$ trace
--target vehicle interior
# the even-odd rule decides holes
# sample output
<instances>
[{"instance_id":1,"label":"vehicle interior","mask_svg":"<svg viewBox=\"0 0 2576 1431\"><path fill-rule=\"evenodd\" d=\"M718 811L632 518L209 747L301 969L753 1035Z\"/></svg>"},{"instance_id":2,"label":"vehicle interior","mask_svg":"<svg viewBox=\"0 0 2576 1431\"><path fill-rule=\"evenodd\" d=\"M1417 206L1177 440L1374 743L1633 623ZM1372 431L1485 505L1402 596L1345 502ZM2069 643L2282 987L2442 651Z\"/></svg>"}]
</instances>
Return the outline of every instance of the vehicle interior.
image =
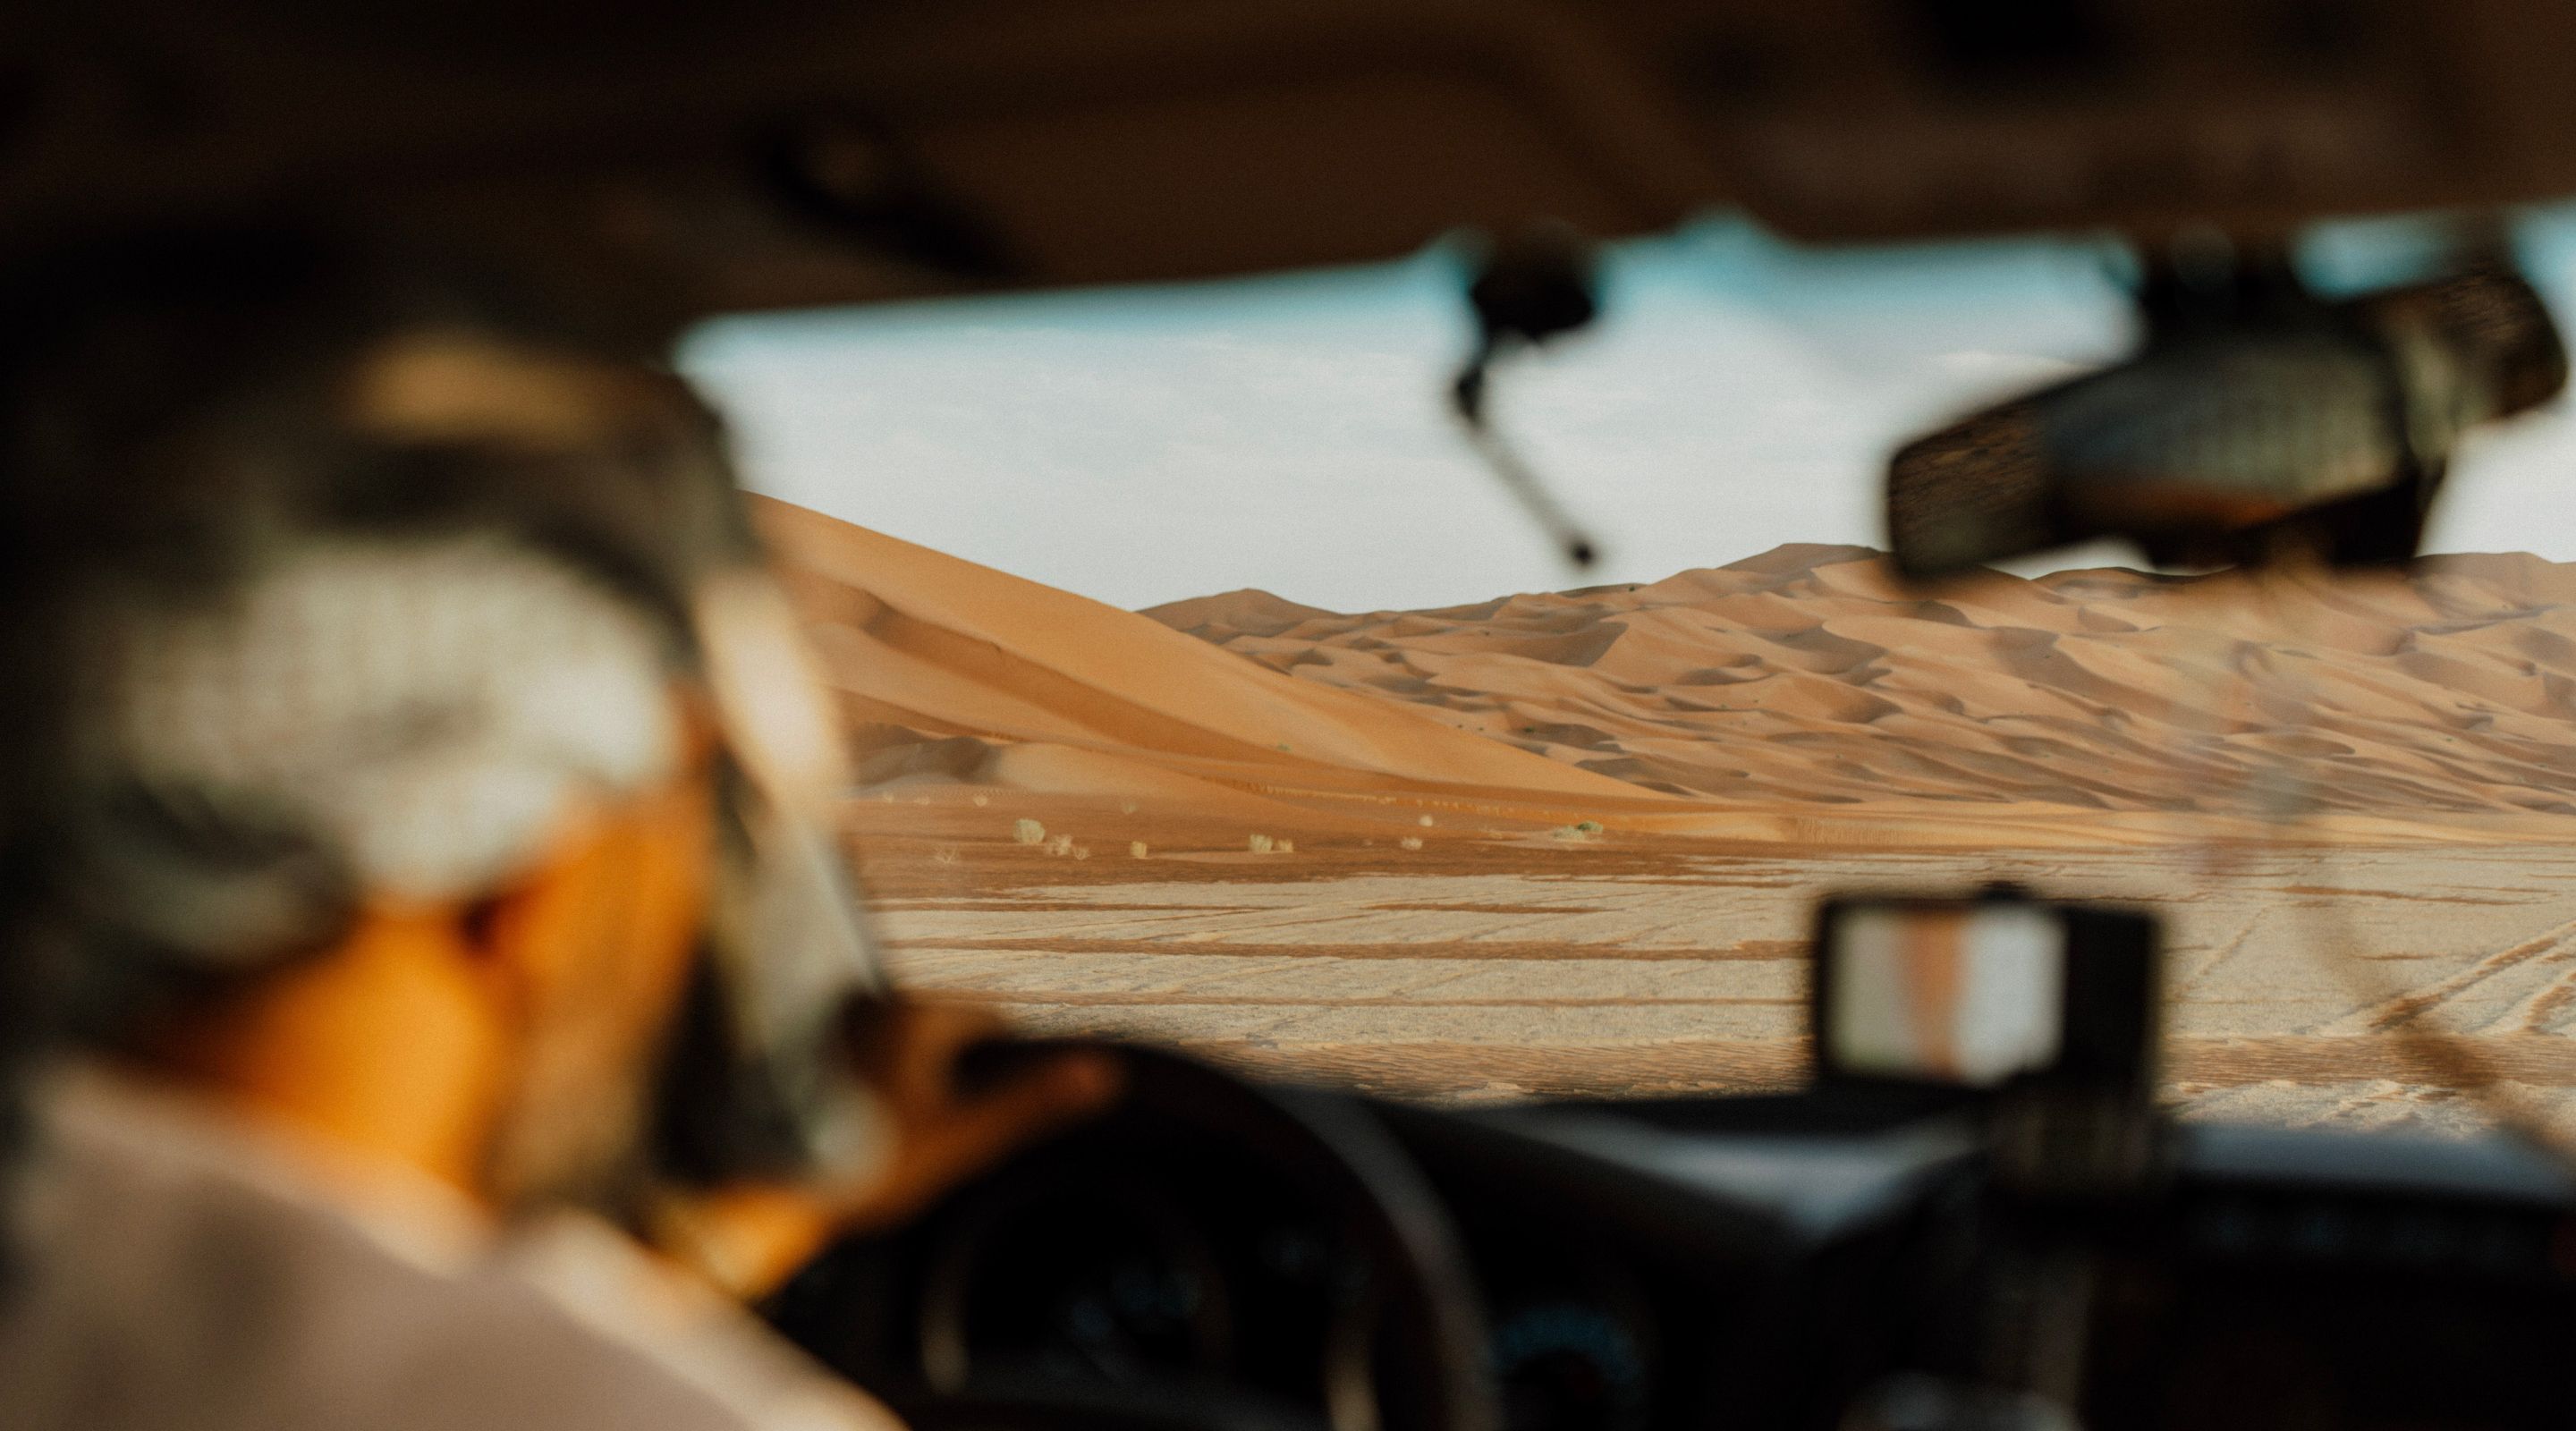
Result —
<instances>
[{"instance_id":1,"label":"vehicle interior","mask_svg":"<svg viewBox=\"0 0 2576 1431\"><path fill-rule=\"evenodd\" d=\"M1890 453L1883 495L1894 565L1914 582L2106 536L2164 564L2380 567L2413 559L2460 434L2558 395L2566 349L2504 234L2515 208L2576 195L2576 12L2538 0L1818 0L1002 0L608 6L570 0L358 8L269 0L223 8L106 0L0 18L0 244L278 213L514 263L641 333L735 312L1216 277L1393 259L1466 234L1478 259L1458 300L1482 336L1451 387L1466 439L1579 568L1590 551L1544 479L1481 420L1488 369L1593 318L1589 245L1737 213L1798 244L1837 247L2045 233L2111 237L2134 256L2139 348L2123 363L2007 398ZM899 1231L837 1245L765 1309L778 1328L929 1431L1757 1427L2514 1427L2564 1424L2571 1405L2558 1358L2576 1343L2576 1154L2495 1098L2497 1132L2468 1141L2173 1120L2159 1105L2159 920L2002 886L1837 900L1818 910L1809 968L1809 1087L1788 1093L1451 1107L1260 1081L1151 1046L1127 1049L1132 1088L1112 1115L1025 1151ZM2363 214L2431 214L2450 239L2440 272L2358 296L2310 293L2285 255L2307 225ZM2424 1061L2486 1098L2496 1076L2430 1033Z\"/></svg>"}]
</instances>

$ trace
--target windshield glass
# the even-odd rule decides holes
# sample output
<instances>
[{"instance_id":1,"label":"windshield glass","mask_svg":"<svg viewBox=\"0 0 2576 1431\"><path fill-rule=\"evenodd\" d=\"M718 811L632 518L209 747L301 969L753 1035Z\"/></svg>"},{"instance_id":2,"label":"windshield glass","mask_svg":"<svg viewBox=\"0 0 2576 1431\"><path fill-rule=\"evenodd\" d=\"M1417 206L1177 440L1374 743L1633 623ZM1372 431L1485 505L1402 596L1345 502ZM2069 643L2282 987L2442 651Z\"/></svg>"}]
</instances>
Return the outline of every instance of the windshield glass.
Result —
<instances>
[{"instance_id":1,"label":"windshield glass","mask_svg":"<svg viewBox=\"0 0 2576 1431\"><path fill-rule=\"evenodd\" d=\"M1831 889L1967 889L1991 879L2153 907L2168 923L2168 1093L2190 1112L2458 1129L2497 1111L2451 1083L2557 1085L2544 1044L2571 1014L2554 972L2576 918L2576 863L2559 839L2576 798L2576 495L2563 481L2576 447L2564 400L2464 441L2424 549L2469 554L2398 573L2157 576L2125 545L2055 550L1948 589L1914 589L1886 572L1880 484L1891 450L1976 406L2101 367L2135 347L2134 264L2117 245L2075 240L1812 252L1723 221L1607 254L1601 323L1494 371L1491 417L1603 550L1599 568L1577 575L1491 478L1444 403L1471 331L1454 249L1386 267L1168 290L1095 292L730 320L699 331L683 364L722 404L861 747L848 818L897 968L916 987L999 998L1043 1030L1145 1033L1246 1065L1449 1099L1779 1087L1801 1076L1807 912ZM2319 228L2296 253L2309 285L2338 296L2421 277L2440 255L2432 225L2385 221ZM2562 315L2576 302L2576 211L2524 217L2514 237L2529 279ZM2432 1035L2475 1030L2465 1066Z\"/></svg>"}]
</instances>

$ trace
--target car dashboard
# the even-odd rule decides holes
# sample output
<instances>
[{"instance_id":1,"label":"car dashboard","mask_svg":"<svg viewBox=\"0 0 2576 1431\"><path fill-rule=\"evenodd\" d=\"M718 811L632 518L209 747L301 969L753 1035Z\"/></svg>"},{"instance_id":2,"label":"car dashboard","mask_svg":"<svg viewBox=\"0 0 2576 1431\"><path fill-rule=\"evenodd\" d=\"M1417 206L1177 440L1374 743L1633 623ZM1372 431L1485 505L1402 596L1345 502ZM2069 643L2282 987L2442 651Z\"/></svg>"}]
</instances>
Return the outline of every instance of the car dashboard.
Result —
<instances>
[{"instance_id":1,"label":"car dashboard","mask_svg":"<svg viewBox=\"0 0 2576 1431\"><path fill-rule=\"evenodd\" d=\"M2034 1207L1997 1195L1974 1099L1822 1093L1459 1110L1281 1093L1375 1127L1401 1161L1400 1216L1432 1229L1458 1265L1436 1295L1474 1331L1468 1369L1489 1399L1463 1411L1413 1383L1428 1353L1399 1335L1390 1268L1309 1164L1318 1151L1149 1102L1027 1152L896 1234L847 1242L810 1266L771 1310L796 1341L921 1424L1298 1426L1366 1431L1479 1423L1514 1430L1972 1424L1939 1397L2053 1356L2080 1424L2098 1427L2509 1427L2563 1424L2576 1405L2555 1369L2576 1340L2576 1197L2560 1168L2517 1145L2220 1125L2170 1128L2152 1188L2079 1205ZM1000 1388L1014 1416L957 1418ZM1105 1397L1125 1413L1105 1419L1070 1414Z\"/></svg>"}]
</instances>

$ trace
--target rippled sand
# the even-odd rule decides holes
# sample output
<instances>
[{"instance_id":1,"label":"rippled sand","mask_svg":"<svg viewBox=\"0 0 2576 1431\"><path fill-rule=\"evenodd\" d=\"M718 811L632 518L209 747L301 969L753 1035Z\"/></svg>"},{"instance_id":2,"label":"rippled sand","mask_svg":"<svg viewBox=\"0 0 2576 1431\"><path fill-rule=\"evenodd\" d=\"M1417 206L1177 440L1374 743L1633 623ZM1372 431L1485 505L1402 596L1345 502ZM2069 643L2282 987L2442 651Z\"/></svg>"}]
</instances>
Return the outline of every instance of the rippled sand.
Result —
<instances>
[{"instance_id":1,"label":"rippled sand","mask_svg":"<svg viewBox=\"0 0 2576 1431\"><path fill-rule=\"evenodd\" d=\"M1999 802L2099 810L2249 811L2282 806L2403 816L2456 812L2576 814L2576 568L2525 555L2443 556L2406 575L2164 577L2108 568L2025 580L1995 573L1929 592L1898 586L1865 548L1798 546L1653 583L1527 595L1438 610L1344 615L1297 606L1256 590L1174 604L1146 614L1315 686L1373 692L1431 711L1460 728L1647 788L1709 800L1811 808L1906 799L1943 803L1968 818Z\"/></svg>"}]
</instances>

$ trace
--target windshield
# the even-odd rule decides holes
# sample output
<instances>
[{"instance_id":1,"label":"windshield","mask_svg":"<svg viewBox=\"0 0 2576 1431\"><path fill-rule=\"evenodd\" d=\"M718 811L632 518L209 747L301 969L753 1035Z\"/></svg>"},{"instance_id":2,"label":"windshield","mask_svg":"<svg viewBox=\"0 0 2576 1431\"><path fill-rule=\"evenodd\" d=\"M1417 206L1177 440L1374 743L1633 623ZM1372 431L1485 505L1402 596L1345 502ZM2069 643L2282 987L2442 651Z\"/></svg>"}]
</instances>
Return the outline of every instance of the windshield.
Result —
<instances>
[{"instance_id":1,"label":"windshield","mask_svg":"<svg viewBox=\"0 0 2576 1431\"><path fill-rule=\"evenodd\" d=\"M1804 251L1720 222L1610 251L1594 327L1496 372L1489 410L1603 561L1581 575L1494 483L1442 404L1471 335L1458 255L1205 287L996 299L728 321L701 329L683 360L726 411L831 676L862 731L848 819L900 977L923 989L999 999L1037 1028L1177 1041L1267 1071L1459 1100L1781 1087L1804 1070L1809 912L1835 889L1964 889L2010 879L2053 895L2151 906L2167 920L2168 1096L2188 1113L2458 1130L2498 1111L2432 1035L2470 1031L2474 1082L2564 1085L2551 1052L2574 1004L2557 987L2576 930L2576 439L2563 399L2463 443L2424 548L2464 553L2399 573L2152 573L2134 549L2102 542L2007 563L2006 573L1925 591L1883 566L1880 483L1890 451L1981 404L2100 367L2139 342L2133 260L2109 242ZM2303 277L2325 295L2419 278L2440 257L2420 221L2326 225L2297 251ZM2546 300L2576 304L2576 210L2521 219L2516 251Z\"/></svg>"}]
</instances>

